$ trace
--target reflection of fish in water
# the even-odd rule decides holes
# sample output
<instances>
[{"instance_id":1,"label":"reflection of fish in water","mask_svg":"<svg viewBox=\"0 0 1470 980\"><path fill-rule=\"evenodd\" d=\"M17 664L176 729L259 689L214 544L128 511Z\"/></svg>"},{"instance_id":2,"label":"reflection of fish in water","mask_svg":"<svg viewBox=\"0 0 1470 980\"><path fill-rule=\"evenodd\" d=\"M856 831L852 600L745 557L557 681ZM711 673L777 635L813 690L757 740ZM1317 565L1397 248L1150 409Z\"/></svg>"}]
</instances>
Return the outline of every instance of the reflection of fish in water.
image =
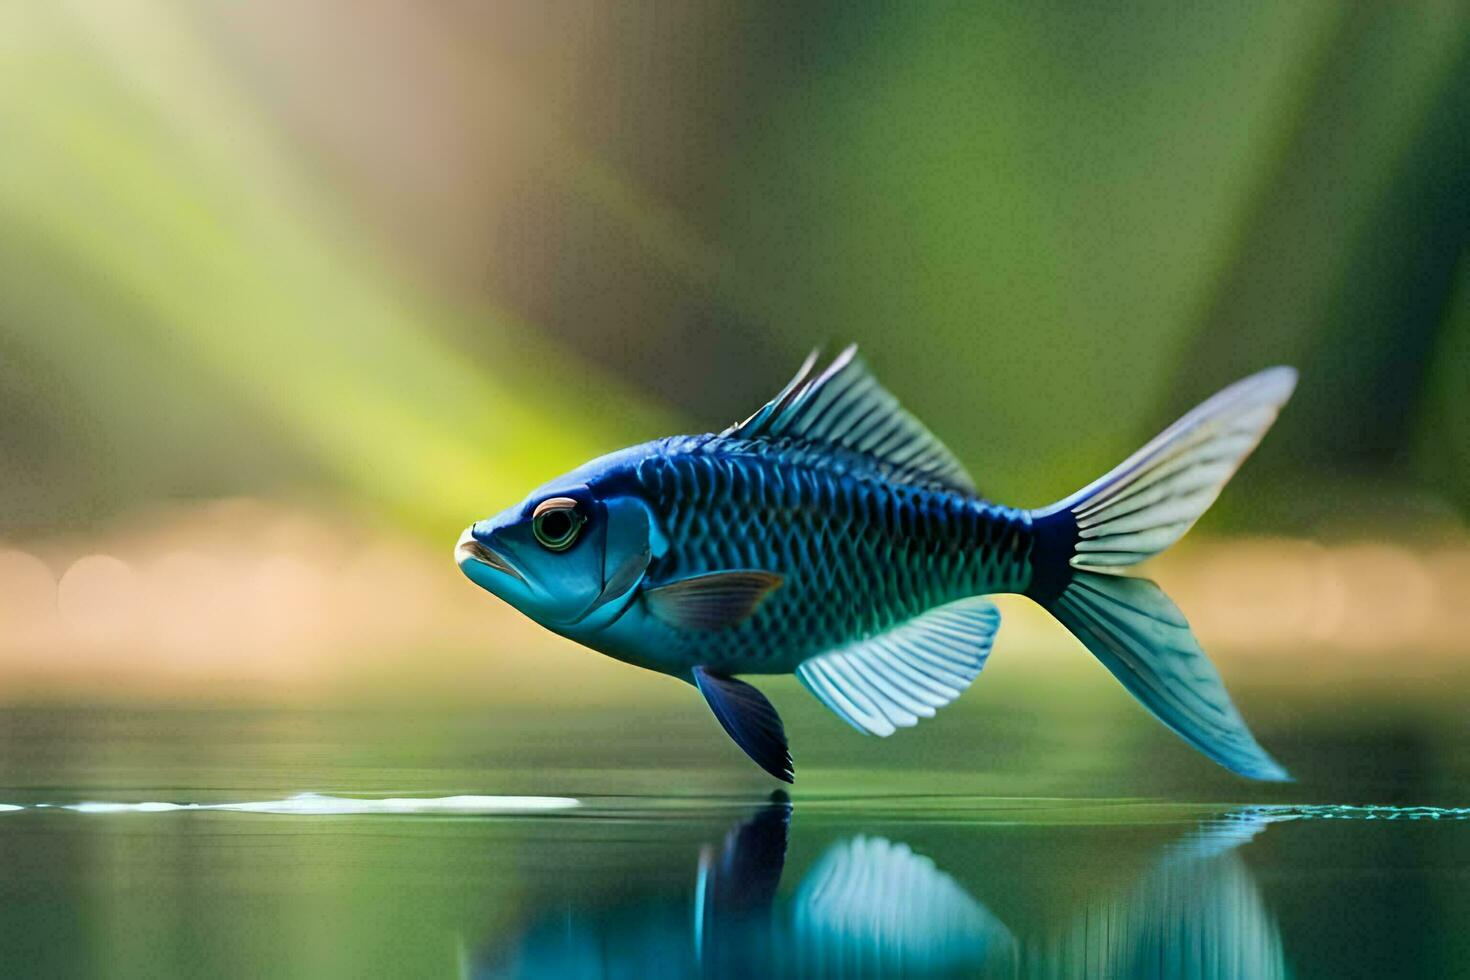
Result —
<instances>
[{"instance_id":1,"label":"reflection of fish in water","mask_svg":"<svg viewBox=\"0 0 1470 980\"><path fill-rule=\"evenodd\" d=\"M773 803L729 832L719 853L702 853L693 906L656 900L597 913L572 913L540 919L511 949L489 955L473 975L484 978L805 977L1160 977L1229 980L1287 976L1278 930L1247 869L1232 850L1258 833L1266 821L1232 818L1210 821L1164 850L1150 869L1122 893L1092 901L1067 926L1021 943L956 881L904 845L873 837L852 837L832 845L804 876L790 902L775 899L785 859L790 806Z\"/></svg>"},{"instance_id":2,"label":"reflection of fish in water","mask_svg":"<svg viewBox=\"0 0 1470 980\"><path fill-rule=\"evenodd\" d=\"M775 895L784 864L790 805L772 804L729 833L719 854L702 854L692 912L686 905L654 901L601 914L545 918L529 930L507 957L495 956L474 974L478 977L638 978L687 977L779 977L874 978L897 976L973 976L995 955L1008 957L1012 943L1006 929L933 862L904 846L876 837L854 837L832 845L806 874L789 902L776 902Z\"/></svg>"},{"instance_id":3,"label":"reflection of fish in water","mask_svg":"<svg viewBox=\"0 0 1470 980\"><path fill-rule=\"evenodd\" d=\"M1195 978L1202 980L1275 980L1289 975L1276 922L1264 905L1252 876L1234 849L1264 829L1266 820L1230 817L1208 822L1168 850L1129 890L1089 902L1065 930L1023 948L1021 976L1048 978L1080 977Z\"/></svg>"},{"instance_id":4,"label":"reflection of fish in water","mask_svg":"<svg viewBox=\"0 0 1470 980\"><path fill-rule=\"evenodd\" d=\"M766 771L789 782L794 775L781 719L760 692L732 675L794 673L827 707L860 731L884 736L932 715L972 683L986 660L1000 617L988 593L1023 593L1047 608L1156 716L1209 758L1249 778L1283 780L1287 773L1258 746L1177 608L1151 581L1108 574L1162 552L1192 527L1266 431L1295 387L1295 371L1275 367L1232 385L1189 413L1111 472L1072 496L1039 511L1010 508L984 501L959 460L870 375L851 346L818 373L814 354L785 389L748 419L717 434L664 438L599 458L533 492L522 503L465 530L455 555L465 575L548 628L617 658L695 683L730 736Z\"/></svg>"}]
</instances>

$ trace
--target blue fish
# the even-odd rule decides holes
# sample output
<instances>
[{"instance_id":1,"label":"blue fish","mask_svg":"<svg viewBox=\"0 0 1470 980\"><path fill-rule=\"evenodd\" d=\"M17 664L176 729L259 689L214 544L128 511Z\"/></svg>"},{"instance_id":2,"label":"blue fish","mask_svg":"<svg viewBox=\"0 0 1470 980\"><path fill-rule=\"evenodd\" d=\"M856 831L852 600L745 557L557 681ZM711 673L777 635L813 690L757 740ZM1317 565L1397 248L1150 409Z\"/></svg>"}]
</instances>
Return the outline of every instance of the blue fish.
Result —
<instances>
[{"instance_id":1,"label":"blue fish","mask_svg":"<svg viewBox=\"0 0 1470 980\"><path fill-rule=\"evenodd\" d=\"M1176 605L1150 580L1115 573L1165 550L1194 524L1267 431L1296 385L1295 370L1275 366L1231 385L1188 413L1105 476L1053 505L1029 511L986 501L958 459L888 392L850 346L820 371L815 351L786 386L749 418L716 434L667 437L600 457L536 490L516 506L464 530L455 557L466 576L547 628L616 659L685 679L698 689L729 736L767 773L791 783L795 774L782 721L765 696L735 675L794 674L818 700L857 730L885 737L957 699L983 668L1001 619L988 594L1024 594L1050 612L1156 717L1207 757L1244 777L1282 782L1290 777L1256 742Z\"/></svg>"}]
</instances>

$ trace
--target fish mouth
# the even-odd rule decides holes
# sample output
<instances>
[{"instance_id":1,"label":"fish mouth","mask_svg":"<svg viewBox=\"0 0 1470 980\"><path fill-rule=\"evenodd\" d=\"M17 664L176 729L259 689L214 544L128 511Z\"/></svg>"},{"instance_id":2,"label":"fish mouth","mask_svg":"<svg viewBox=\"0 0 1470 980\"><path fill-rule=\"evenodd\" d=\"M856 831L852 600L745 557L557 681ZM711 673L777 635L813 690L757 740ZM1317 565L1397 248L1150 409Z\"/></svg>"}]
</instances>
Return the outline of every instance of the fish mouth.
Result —
<instances>
[{"instance_id":1,"label":"fish mouth","mask_svg":"<svg viewBox=\"0 0 1470 980\"><path fill-rule=\"evenodd\" d=\"M467 561L475 561L505 573L522 582L526 581L524 577L506 558L489 546L471 536L467 530L457 545L455 553L456 563L462 565Z\"/></svg>"}]
</instances>

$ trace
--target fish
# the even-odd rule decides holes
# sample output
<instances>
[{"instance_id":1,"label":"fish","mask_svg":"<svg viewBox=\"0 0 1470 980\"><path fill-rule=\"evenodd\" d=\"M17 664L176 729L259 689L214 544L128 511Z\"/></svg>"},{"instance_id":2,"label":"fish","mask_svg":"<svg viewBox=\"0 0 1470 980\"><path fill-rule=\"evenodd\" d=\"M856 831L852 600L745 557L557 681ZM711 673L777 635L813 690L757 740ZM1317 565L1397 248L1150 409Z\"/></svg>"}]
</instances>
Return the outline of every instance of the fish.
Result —
<instances>
[{"instance_id":1,"label":"fish","mask_svg":"<svg viewBox=\"0 0 1470 980\"><path fill-rule=\"evenodd\" d=\"M929 717L961 695L986 664L1001 620L992 594L1021 594L1047 610L1158 720L1212 761L1250 780L1289 781L1289 773L1258 744L1180 610L1153 581L1123 571L1165 550L1192 528L1270 428L1297 385L1294 368L1274 366L1234 383L1194 408L1104 476L1049 506L1028 510L986 500L959 459L883 386L851 345L822 367L814 351L787 385L748 418L719 432L661 438L599 457L538 488L513 507L466 527L455 547L456 564L471 581L563 637L619 660L679 678L696 688L728 736L768 775L793 783L795 771L782 718L758 688L740 677L793 674L828 710L860 732L885 737Z\"/></svg>"}]
</instances>

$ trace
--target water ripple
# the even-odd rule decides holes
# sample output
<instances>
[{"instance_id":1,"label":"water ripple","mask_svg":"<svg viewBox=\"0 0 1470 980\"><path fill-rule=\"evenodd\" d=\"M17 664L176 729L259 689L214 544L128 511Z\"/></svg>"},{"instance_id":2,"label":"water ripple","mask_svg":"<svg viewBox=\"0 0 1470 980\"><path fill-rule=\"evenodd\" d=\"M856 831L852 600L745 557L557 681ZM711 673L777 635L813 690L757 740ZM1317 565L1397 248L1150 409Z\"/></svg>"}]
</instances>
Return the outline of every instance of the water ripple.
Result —
<instances>
[{"instance_id":1,"label":"water ripple","mask_svg":"<svg viewBox=\"0 0 1470 980\"><path fill-rule=\"evenodd\" d=\"M1242 808L1233 812L1232 816L1259 816L1271 821L1306 819L1368 820L1470 820L1470 807L1401 806L1336 804L1332 805L1265 805Z\"/></svg>"},{"instance_id":2,"label":"water ripple","mask_svg":"<svg viewBox=\"0 0 1470 980\"><path fill-rule=\"evenodd\" d=\"M0 813L33 810L57 810L88 814L150 813L185 811L218 811L310 816L319 815L509 815L582 808L582 801L569 797L464 795L430 798L353 798L307 792L275 800L210 803L149 801L137 802L106 801L54 802L27 804L0 803ZM1269 823L1304 820L1470 821L1470 807L1406 806L1362 804L1258 804L1224 809L1181 842L1181 846L1210 846L1218 842L1248 840Z\"/></svg>"}]
</instances>

